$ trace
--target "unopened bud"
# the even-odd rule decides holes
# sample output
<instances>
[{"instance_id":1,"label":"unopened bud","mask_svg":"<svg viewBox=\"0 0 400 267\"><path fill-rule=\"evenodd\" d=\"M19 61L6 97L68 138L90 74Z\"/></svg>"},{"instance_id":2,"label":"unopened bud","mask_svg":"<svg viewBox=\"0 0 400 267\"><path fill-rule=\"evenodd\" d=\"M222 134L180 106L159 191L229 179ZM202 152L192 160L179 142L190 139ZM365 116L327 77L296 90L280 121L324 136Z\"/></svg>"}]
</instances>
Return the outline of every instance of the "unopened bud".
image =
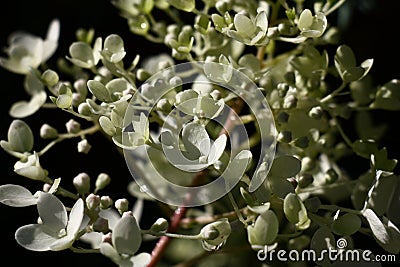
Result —
<instances>
[{"instance_id":1,"label":"unopened bud","mask_svg":"<svg viewBox=\"0 0 400 267\"><path fill-rule=\"evenodd\" d=\"M76 176L75 176L73 180L73 184L80 195L84 195L90 192L90 178L88 174L86 173L81 173Z\"/></svg>"},{"instance_id":2,"label":"unopened bud","mask_svg":"<svg viewBox=\"0 0 400 267\"><path fill-rule=\"evenodd\" d=\"M129 205L129 201L125 198L121 198L123 199L117 199L115 202L115 207L119 212L121 215L128 210Z\"/></svg>"},{"instance_id":3,"label":"unopened bud","mask_svg":"<svg viewBox=\"0 0 400 267\"><path fill-rule=\"evenodd\" d=\"M47 86L53 86L57 84L59 80L59 76L58 75L55 71L49 69L44 72L43 71L42 78L44 82L45 82Z\"/></svg>"},{"instance_id":4,"label":"unopened bud","mask_svg":"<svg viewBox=\"0 0 400 267\"><path fill-rule=\"evenodd\" d=\"M95 210L100 204L100 196L96 195L92 193L88 195L86 199L86 204L89 210Z\"/></svg>"},{"instance_id":5,"label":"unopened bud","mask_svg":"<svg viewBox=\"0 0 400 267\"><path fill-rule=\"evenodd\" d=\"M109 227L108 220L100 217L93 223L93 230L97 232L101 232L105 234L109 231Z\"/></svg>"},{"instance_id":6,"label":"unopened bud","mask_svg":"<svg viewBox=\"0 0 400 267\"><path fill-rule=\"evenodd\" d=\"M110 208L113 204L113 200L108 196L101 196L100 201L100 208L102 209L106 209Z\"/></svg>"},{"instance_id":7,"label":"unopened bud","mask_svg":"<svg viewBox=\"0 0 400 267\"><path fill-rule=\"evenodd\" d=\"M84 139L79 142L78 141L77 149L78 147L78 152L81 153L87 154L90 150L91 149L91 145L88 143L87 139Z\"/></svg>"},{"instance_id":8,"label":"unopened bud","mask_svg":"<svg viewBox=\"0 0 400 267\"><path fill-rule=\"evenodd\" d=\"M81 130L80 123L79 123L76 121L72 119L70 119L66 124L66 128L68 133L72 133L75 134L79 132Z\"/></svg>"},{"instance_id":9,"label":"unopened bud","mask_svg":"<svg viewBox=\"0 0 400 267\"><path fill-rule=\"evenodd\" d=\"M150 230L154 232L166 232L168 228L169 225L167 220L163 218L158 218L155 223L151 226Z\"/></svg>"},{"instance_id":10,"label":"unopened bud","mask_svg":"<svg viewBox=\"0 0 400 267\"><path fill-rule=\"evenodd\" d=\"M95 184L95 192L96 192L106 187L111 181L111 179L109 175L105 173L100 173L97 178Z\"/></svg>"},{"instance_id":11,"label":"unopened bud","mask_svg":"<svg viewBox=\"0 0 400 267\"><path fill-rule=\"evenodd\" d=\"M58 134L58 131L54 128L51 126L47 124L43 124L40 129L40 134L41 138L46 139L52 139L57 138Z\"/></svg>"}]
</instances>

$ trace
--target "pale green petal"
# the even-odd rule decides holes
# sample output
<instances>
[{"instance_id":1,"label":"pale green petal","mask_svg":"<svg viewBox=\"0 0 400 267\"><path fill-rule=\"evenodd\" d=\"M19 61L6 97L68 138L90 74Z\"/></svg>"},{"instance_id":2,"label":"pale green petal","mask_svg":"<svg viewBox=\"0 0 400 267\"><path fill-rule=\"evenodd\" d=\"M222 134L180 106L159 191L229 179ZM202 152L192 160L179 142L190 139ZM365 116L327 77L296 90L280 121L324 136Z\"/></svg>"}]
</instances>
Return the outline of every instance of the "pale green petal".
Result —
<instances>
[{"instance_id":1,"label":"pale green petal","mask_svg":"<svg viewBox=\"0 0 400 267\"><path fill-rule=\"evenodd\" d=\"M55 232L59 231L67 226L67 212L65 207L61 201L55 196L51 194L44 192L40 194L37 205L39 215L44 225Z\"/></svg>"},{"instance_id":2,"label":"pale green petal","mask_svg":"<svg viewBox=\"0 0 400 267\"><path fill-rule=\"evenodd\" d=\"M18 244L26 249L34 251L46 251L50 250L50 246L58 239L50 235L44 225L36 224L26 225L18 228L15 234L15 238Z\"/></svg>"}]
</instances>

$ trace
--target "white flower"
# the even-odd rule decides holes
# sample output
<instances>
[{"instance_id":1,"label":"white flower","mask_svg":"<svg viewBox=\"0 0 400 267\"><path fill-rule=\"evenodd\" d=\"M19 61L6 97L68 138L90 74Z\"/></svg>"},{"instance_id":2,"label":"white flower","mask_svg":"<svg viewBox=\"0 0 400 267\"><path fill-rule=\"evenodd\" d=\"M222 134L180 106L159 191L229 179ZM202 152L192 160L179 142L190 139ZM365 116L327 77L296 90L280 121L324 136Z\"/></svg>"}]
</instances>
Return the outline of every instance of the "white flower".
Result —
<instances>
[{"instance_id":1,"label":"white flower","mask_svg":"<svg viewBox=\"0 0 400 267\"><path fill-rule=\"evenodd\" d=\"M78 199L72 208L68 217L66 209L62 202L55 196L49 193L41 192L37 202L37 207L41 223L37 224L31 224L20 227L15 234L16 241L26 249L34 251L46 251L50 250L55 251L63 250L69 248L74 242L81 227L82 222L84 218L84 203L82 199Z\"/></svg>"},{"instance_id":2,"label":"white flower","mask_svg":"<svg viewBox=\"0 0 400 267\"><path fill-rule=\"evenodd\" d=\"M41 38L25 32L16 32L10 35L9 40L9 47L4 51L8 54L8 58L0 58L0 66L12 72L20 74L27 74L31 68L37 68L40 64L45 62L53 55L57 48L59 35L60 26L59 21L55 18L51 23L48 29L45 41Z\"/></svg>"}]
</instances>

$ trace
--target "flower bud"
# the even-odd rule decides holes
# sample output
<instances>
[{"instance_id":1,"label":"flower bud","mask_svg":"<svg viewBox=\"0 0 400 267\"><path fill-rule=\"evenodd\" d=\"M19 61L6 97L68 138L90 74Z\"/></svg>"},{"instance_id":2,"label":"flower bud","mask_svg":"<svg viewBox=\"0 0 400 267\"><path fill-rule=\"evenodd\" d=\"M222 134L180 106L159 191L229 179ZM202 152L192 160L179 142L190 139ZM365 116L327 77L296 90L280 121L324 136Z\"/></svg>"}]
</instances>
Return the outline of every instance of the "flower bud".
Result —
<instances>
[{"instance_id":1,"label":"flower bud","mask_svg":"<svg viewBox=\"0 0 400 267\"><path fill-rule=\"evenodd\" d=\"M151 75L144 69L141 68L137 70L136 75L137 79L140 81L144 81L148 79L148 77L149 79Z\"/></svg>"},{"instance_id":2,"label":"flower bud","mask_svg":"<svg viewBox=\"0 0 400 267\"><path fill-rule=\"evenodd\" d=\"M164 98L162 99L161 99L157 102L156 106L157 110L162 111L169 113L171 111L171 107L172 107L168 100Z\"/></svg>"},{"instance_id":3,"label":"flower bud","mask_svg":"<svg viewBox=\"0 0 400 267\"><path fill-rule=\"evenodd\" d=\"M86 173L81 173L76 176L75 176L73 180L73 184L80 195L84 195L90 192L90 178L88 174Z\"/></svg>"},{"instance_id":4,"label":"flower bud","mask_svg":"<svg viewBox=\"0 0 400 267\"><path fill-rule=\"evenodd\" d=\"M88 143L87 139L84 139L79 142L78 141L77 149L78 147L78 152L81 153L87 154L90 150L91 149L91 145Z\"/></svg>"},{"instance_id":5,"label":"flower bud","mask_svg":"<svg viewBox=\"0 0 400 267\"><path fill-rule=\"evenodd\" d=\"M336 180L337 182L338 176L338 175L336 171L332 168L331 168L327 170L325 174L325 179L326 183L330 184L335 182Z\"/></svg>"},{"instance_id":6,"label":"flower bud","mask_svg":"<svg viewBox=\"0 0 400 267\"><path fill-rule=\"evenodd\" d=\"M296 147L303 148L303 149L308 147L309 143L309 138L306 136L302 136L298 138L294 141L294 144Z\"/></svg>"},{"instance_id":7,"label":"flower bud","mask_svg":"<svg viewBox=\"0 0 400 267\"><path fill-rule=\"evenodd\" d=\"M42 78L46 85L51 87L57 84L59 80L59 76L58 75L55 71L49 69L42 73Z\"/></svg>"},{"instance_id":8,"label":"flower bud","mask_svg":"<svg viewBox=\"0 0 400 267\"><path fill-rule=\"evenodd\" d=\"M111 179L109 175L105 173L100 173L97 178L95 184L95 192L96 192L106 187L111 181Z\"/></svg>"},{"instance_id":9,"label":"flower bud","mask_svg":"<svg viewBox=\"0 0 400 267\"><path fill-rule=\"evenodd\" d=\"M99 217L93 224L93 230L97 232L101 232L105 234L109 231L109 227L108 220L101 217Z\"/></svg>"},{"instance_id":10,"label":"flower bud","mask_svg":"<svg viewBox=\"0 0 400 267\"><path fill-rule=\"evenodd\" d=\"M108 196L101 196L100 201L100 208L102 209L106 209L110 208L113 204L113 200Z\"/></svg>"},{"instance_id":11,"label":"flower bud","mask_svg":"<svg viewBox=\"0 0 400 267\"><path fill-rule=\"evenodd\" d=\"M115 202L115 207L119 212L121 215L128 210L129 205L129 201L125 198L121 198L123 199L117 199Z\"/></svg>"},{"instance_id":12,"label":"flower bud","mask_svg":"<svg viewBox=\"0 0 400 267\"><path fill-rule=\"evenodd\" d=\"M158 218L154 224L150 227L150 230L154 232L166 232L168 228L169 225L167 220L163 218Z\"/></svg>"},{"instance_id":13,"label":"flower bud","mask_svg":"<svg viewBox=\"0 0 400 267\"><path fill-rule=\"evenodd\" d=\"M49 192L49 191L51 187L51 185L47 183L43 184L43 192Z\"/></svg>"},{"instance_id":14,"label":"flower bud","mask_svg":"<svg viewBox=\"0 0 400 267\"><path fill-rule=\"evenodd\" d=\"M292 141L292 133L290 131L284 130L280 132L279 133L277 137L277 140L280 142L284 143L288 143Z\"/></svg>"},{"instance_id":15,"label":"flower bud","mask_svg":"<svg viewBox=\"0 0 400 267\"><path fill-rule=\"evenodd\" d=\"M79 123L76 121L72 119L70 119L66 124L66 128L68 133L72 133L75 134L79 132L81 130L80 123Z\"/></svg>"},{"instance_id":16,"label":"flower bud","mask_svg":"<svg viewBox=\"0 0 400 267\"><path fill-rule=\"evenodd\" d=\"M289 95L285 97L284 100L283 104L283 108L287 109L291 109L296 107L297 103L297 98L293 95Z\"/></svg>"},{"instance_id":17,"label":"flower bud","mask_svg":"<svg viewBox=\"0 0 400 267\"><path fill-rule=\"evenodd\" d=\"M92 113L90 108L88 104L84 102L78 105L78 113L85 116L90 116Z\"/></svg>"},{"instance_id":18,"label":"flower bud","mask_svg":"<svg viewBox=\"0 0 400 267\"><path fill-rule=\"evenodd\" d=\"M100 204L100 196L96 195L92 193L88 195L86 199L86 204L89 210L95 210Z\"/></svg>"},{"instance_id":19,"label":"flower bud","mask_svg":"<svg viewBox=\"0 0 400 267\"><path fill-rule=\"evenodd\" d=\"M58 134L58 131L54 128L48 124L43 124L40 129L40 134L41 138L46 139L52 139L57 138Z\"/></svg>"},{"instance_id":20,"label":"flower bud","mask_svg":"<svg viewBox=\"0 0 400 267\"><path fill-rule=\"evenodd\" d=\"M322 118L323 114L323 109L319 106L315 106L317 107L314 107L310 110L308 114L310 118L317 119L318 119L318 120Z\"/></svg>"},{"instance_id":21,"label":"flower bud","mask_svg":"<svg viewBox=\"0 0 400 267\"><path fill-rule=\"evenodd\" d=\"M312 175L308 173L305 173L301 175L298 180L298 184L300 188L304 188L308 186L313 183L314 179Z\"/></svg>"},{"instance_id":22,"label":"flower bud","mask_svg":"<svg viewBox=\"0 0 400 267\"><path fill-rule=\"evenodd\" d=\"M287 123L289 118L289 114L288 113L283 111L284 112L280 112L277 116L277 121L280 123Z\"/></svg>"},{"instance_id":23,"label":"flower bud","mask_svg":"<svg viewBox=\"0 0 400 267\"><path fill-rule=\"evenodd\" d=\"M204 249L208 251L220 249L219 248L224 245L231 232L231 227L229 222L227 218L223 218L219 220L218 220L203 227L200 232L201 237L203 238L202 243Z\"/></svg>"}]
</instances>

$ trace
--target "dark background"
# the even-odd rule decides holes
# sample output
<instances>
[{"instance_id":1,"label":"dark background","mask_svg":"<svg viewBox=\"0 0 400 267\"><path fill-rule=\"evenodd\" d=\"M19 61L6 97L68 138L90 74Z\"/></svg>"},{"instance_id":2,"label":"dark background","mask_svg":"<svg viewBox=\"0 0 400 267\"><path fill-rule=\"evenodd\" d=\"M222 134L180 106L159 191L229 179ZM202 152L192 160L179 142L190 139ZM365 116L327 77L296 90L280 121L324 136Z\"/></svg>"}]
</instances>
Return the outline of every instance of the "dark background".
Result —
<instances>
[{"instance_id":1,"label":"dark background","mask_svg":"<svg viewBox=\"0 0 400 267\"><path fill-rule=\"evenodd\" d=\"M124 40L128 57L132 59L137 54L146 55L160 53L160 48L129 32L126 20L119 16L117 9L108 0L44 0L30 1L15 0L2 2L0 21L0 48L7 47L7 36L15 30L24 30L44 38L50 21L54 18L59 18L61 25L61 32L56 57L68 55L68 47L75 39L75 31L79 28L94 28L97 36L105 37L113 33L119 34ZM344 33L342 42L351 46L355 52L358 62L368 58L374 58L374 65L371 73L376 84L383 84L394 78L400 78L400 57L398 37L400 32L400 25L397 0L373 1L348 1L353 8L349 8L350 19L345 23L344 14L335 14ZM133 198L127 194L125 187L132 179L123 159L102 136L97 134L88 138L90 142L104 144L93 147L89 155L85 156L73 151L70 146L76 146L76 140L63 142L44 156L41 164L49 169L51 178L62 177L62 185L70 189L72 177L85 170L93 179L101 172L109 173L115 184L118 179L118 187L110 186L109 193L112 198L125 197L134 202ZM36 253L25 250L15 242L14 233L17 228L26 224L35 223L37 212L35 207L13 208L0 204L1 245L1 266L24 266L25 264L45 266L113 266L106 257L95 255L81 255L70 253L69 251ZM6 139L8 127L12 120L7 114L12 103L26 97L22 84L22 76L11 73L0 67L1 116L0 121L0 139ZM399 113L376 112L377 122L388 123L390 128L381 144L387 146L390 157L400 158L398 137L400 132L397 126ZM9 183L26 185L24 178L16 175L12 170L15 159L3 151L0 151L1 184ZM70 117L63 112L54 112L50 118L46 110L41 110L36 114L25 119L36 135L44 121L35 121L41 116L49 118L49 122L61 129ZM32 182L29 186L32 193L41 189L41 183ZM155 215L146 209L143 217L150 222ZM35 149L40 150L46 143L36 139ZM353 167L366 162L347 162Z\"/></svg>"}]
</instances>

